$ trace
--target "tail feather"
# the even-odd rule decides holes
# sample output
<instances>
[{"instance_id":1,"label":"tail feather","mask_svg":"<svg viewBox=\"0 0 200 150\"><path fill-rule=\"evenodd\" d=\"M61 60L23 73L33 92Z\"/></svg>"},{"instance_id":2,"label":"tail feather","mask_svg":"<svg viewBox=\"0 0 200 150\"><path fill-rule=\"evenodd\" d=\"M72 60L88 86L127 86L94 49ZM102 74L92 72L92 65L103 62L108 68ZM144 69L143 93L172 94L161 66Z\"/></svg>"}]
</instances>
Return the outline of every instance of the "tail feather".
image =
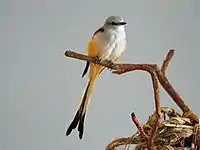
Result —
<instances>
[{"instance_id":1,"label":"tail feather","mask_svg":"<svg viewBox=\"0 0 200 150\"><path fill-rule=\"evenodd\" d=\"M66 136L68 136L72 131L72 130L76 128L78 124L79 137L81 140L83 135L84 129L84 122L86 114L86 108L84 107L88 107L85 105L89 102L86 102L89 100L88 97L89 99L88 95L89 97L88 93L91 92L88 90L91 90L91 84L90 84L91 82L89 81L86 86L86 89L82 98L81 103L79 107L77 112L76 113L74 118L71 123L66 132Z\"/></svg>"},{"instance_id":2,"label":"tail feather","mask_svg":"<svg viewBox=\"0 0 200 150\"><path fill-rule=\"evenodd\" d=\"M86 113L84 113L80 119L78 129L79 133L79 137L81 140L83 135L84 129L84 122Z\"/></svg>"},{"instance_id":3,"label":"tail feather","mask_svg":"<svg viewBox=\"0 0 200 150\"><path fill-rule=\"evenodd\" d=\"M86 114L86 109L84 108L88 106L86 106L87 104L88 92L90 84L90 82L89 82L85 92L82 100L82 104L80 105L83 105L79 108L81 108L81 114L80 115L78 129L79 133L79 137L81 140L83 135L84 129L84 122Z\"/></svg>"},{"instance_id":4,"label":"tail feather","mask_svg":"<svg viewBox=\"0 0 200 150\"><path fill-rule=\"evenodd\" d=\"M88 107L90 100L91 95L93 87L97 77L99 74L104 68L104 66L102 66L94 64L90 64L90 73L88 81L86 85L86 87L83 94L82 98L77 111L73 119L66 132L66 136L68 136L72 131L74 129L78 126L79 136L80 139L82 139L84 130L84 123Z\"/></svg>"},{"instance_id":5,"label":"tail feather","mask_svg":"<svg viewBox=\"0 0 200 150\"><path fill-rule=\"evenodd\" d=\"M68 128L66 132L66 136L68 136L72 131L72 130L76 128L80 119L80 111L77 111L77 112L73 120Z\"/></svg>"},{"instance_id":6,"label":"tail feather","mask_svg":"<svg viewBox=\"0 0 200 150\"><path fill-rule=\"evenodd\" d=\"M89 62L87 62L84 70L82 76L82 78L85 76L89 68Z\"/></svg>"}]
</instances>

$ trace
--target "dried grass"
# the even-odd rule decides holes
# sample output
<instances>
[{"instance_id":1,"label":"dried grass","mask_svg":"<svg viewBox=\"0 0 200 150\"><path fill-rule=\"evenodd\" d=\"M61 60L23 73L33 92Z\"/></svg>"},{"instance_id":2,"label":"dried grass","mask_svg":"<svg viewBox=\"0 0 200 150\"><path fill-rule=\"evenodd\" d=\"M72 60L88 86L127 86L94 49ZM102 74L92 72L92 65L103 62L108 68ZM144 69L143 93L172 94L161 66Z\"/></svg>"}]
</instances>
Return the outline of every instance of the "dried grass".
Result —
<instances>
[{"instance_id":1,"label":"dried grass","mask_svg":"<svg viewBox=\"0 0 200 150\"><path fill-rule=\"evenodd\" d=\"M161 122L156 134L156 137L154 142L157 150L192 150L196 149L191 147L194 145L200 146L200 124L193 125L189 118L184 117L178 113L173 109L168 107L161 107L162 119L163 119ZM130 148L130 144L134 144L135 146L135 150L148 150L147 144L144 136L138 131L131 137L114 139L111 143L107 145L106 150L113 150L122 145L126 148L122 148L124 149L128 149ZM156 112L154 112L149 118L146 124L142 125L142 127L144 131L147 136L150 136L152 128L155 123L156 119ZM168 119L166 119L165 121L166 115Z\"/></svg>"}]
</instances>

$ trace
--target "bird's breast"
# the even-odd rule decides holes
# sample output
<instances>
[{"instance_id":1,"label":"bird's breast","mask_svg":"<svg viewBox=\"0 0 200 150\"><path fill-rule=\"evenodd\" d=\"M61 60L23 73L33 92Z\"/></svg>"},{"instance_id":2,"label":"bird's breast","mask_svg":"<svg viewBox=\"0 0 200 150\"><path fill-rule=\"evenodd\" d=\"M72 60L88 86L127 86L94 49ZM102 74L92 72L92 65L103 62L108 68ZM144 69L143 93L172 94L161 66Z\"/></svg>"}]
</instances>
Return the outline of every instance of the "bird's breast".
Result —
<instances>
[{"instance_id":1,"label":"bird's breast","mask_svg":"<svg viewBox=\"0 0 200 150\"><path fill-rule=\"evenodd\" d=\"M109 30L104 32L99 36L96 38L98 38L97 42L98 42L99 56L102 59L110 60L114 60L116 56L117 57L120 57L122 52L124 51L126 43L125 38L125 33L126 32L122 31Z\"/></svg>"}]
</instances>

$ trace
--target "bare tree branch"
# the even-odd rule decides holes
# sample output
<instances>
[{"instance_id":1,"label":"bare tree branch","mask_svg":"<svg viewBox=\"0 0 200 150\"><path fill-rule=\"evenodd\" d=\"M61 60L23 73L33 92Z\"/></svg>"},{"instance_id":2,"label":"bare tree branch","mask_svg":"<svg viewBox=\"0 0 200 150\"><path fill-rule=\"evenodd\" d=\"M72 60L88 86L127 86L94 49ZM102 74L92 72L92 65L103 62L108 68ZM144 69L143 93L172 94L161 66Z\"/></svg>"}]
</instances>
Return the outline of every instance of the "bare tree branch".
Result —
<instances>
[{"instance_id":1,"label":"bare tree branch","mask_svg":"<svg viewBox=\"0 0 200 150\"><path fill-rule=\"evenodd\" d=\"M93 63L99 64L113 70L112 72L119 75L128 72L136 70L146 71L151 75L154 92L155 108L155 113L148 119L147 123L141 126L138 121L134 113L132 113L132 119L141 135L142 136L138 136L136 132L132 137L115 139L111 143L107 145L106 150L114 150L114 148L121 145L125 145L125 149L127 148L127 144L137 144L136 148L137 150L142 149L148 148L149 150L166 149L174 149L170 146L162 145L164 146L158 144L160 137L157 140L157 134L162 137L163 132L159 133L158 132L163 130L163 127L174 127L173 119L168 121L163 124L163 121L160 127L161 117L165 116L164 113L167 113L169 117L177 117L178 121L179 121L180 114L176 113L174 109L166 108L162 107L162 114L161 111L160 101L159 88L159 82L165 90L170 96L173 100L180 108L183 112L182 121L180 119L180 125L175 125L173 133L176 135L176 128L183 128L181 134L179 129L177 134L181 135L182 139L192 135L193 128L195 129L194 138L193 142L198 149L199 145L200 134L199 119L189 108L184 102L180 95L174 89L165 75L168 65L174 54L174 50L172 48L168 53L163 62L161 69L155 64L113 64L107 61L99 61L98 58L90 57L71 51L66 51L65 54L66 56L82 60ZM194 126L196 127L188 126L189 124L184 124L185 120L184 117L191 119L191 122L186 122ZM187 132L183 127L187 126ZM169 128L170 134L172 132ZM172 124L169 124L171 120ZM172 136L168 138L173 138ZM182 149L184 146L182 144ZM165 140L167 139L162 139Z\"/></svg>"},{"instance_id":2,"label":"bare tree branch","mask_svg":"<svg viewBox=\"0 0 200 150\"><path fill-rule=\"evenodd\" d=\"M154 72L155 71L157 77L160 83L166 91L172 98L177 105L178 105L185 115L186 116L191 119L196 123L200 122L199 121L198 117L194 114L184 102L182 98L180 96L175 90L172 86L167 78L164 74L159 68L156 64L111 64L107 61L98 62L97 60L92 57L87 57L89 56L84 55L71 51L66 51L65 54L66 56L82 60L87 61L94 63L97 63L111 69L113 69L113 73L120 74L136 70L141 70L149 72L150 74ZM170 55L172 54L172 51L169 51Z\"/></svg>"}]
</instances>

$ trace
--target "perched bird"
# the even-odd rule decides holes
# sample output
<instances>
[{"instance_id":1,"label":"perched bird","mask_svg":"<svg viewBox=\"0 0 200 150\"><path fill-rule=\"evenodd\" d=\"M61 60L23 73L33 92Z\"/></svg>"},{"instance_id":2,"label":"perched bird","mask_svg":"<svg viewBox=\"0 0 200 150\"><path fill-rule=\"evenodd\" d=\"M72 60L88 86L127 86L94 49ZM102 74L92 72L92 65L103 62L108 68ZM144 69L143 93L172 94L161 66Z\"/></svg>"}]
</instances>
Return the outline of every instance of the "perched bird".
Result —
<instances>
[{"instance_id":1,"label":"perched bird","mask_svg":"<svg viewBox=\"0 0 200 150\"><path fill-rule=\"evenodd\" d=\"M111 16L106 18L104 23L102 27L97 30L96 30L88 44L87 51L88 56L97 58L101 61L106 60L112 63L116 62L120 57L125 49L126 45L126 36L124 24L125 26L126 22L124 22L123 18L119 16ZM95 82L97 78L101 72L105 67L98 64L91 63L87 62L85 69L83 73L82 78L87 72L88 68L91 68L90 69L86 86L83 93L80 103L72 121L68 128L65 135L69 135L73 129L75 129L78 124L79 138L82 139L84 130L84 122L91 96L95 83Z\"/></svg>"}]
</instances>

